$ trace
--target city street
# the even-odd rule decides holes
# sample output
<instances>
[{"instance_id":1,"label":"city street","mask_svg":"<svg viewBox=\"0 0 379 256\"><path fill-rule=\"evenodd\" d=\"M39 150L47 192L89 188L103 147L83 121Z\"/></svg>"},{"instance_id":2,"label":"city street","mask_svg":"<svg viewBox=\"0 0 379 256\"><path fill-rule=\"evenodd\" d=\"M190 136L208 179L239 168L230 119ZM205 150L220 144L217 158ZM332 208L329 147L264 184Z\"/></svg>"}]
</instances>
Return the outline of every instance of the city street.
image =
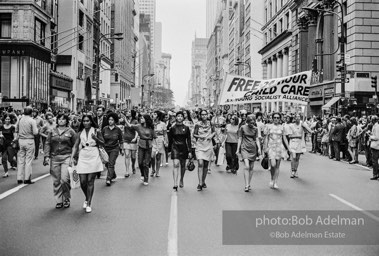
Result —
<instances>
[{"instance_id":1,"label":"city street","mask_svg":"<svg viewBox=\"0 0 379 256\"><path fill-rule=\"evenodd\" d=\"M263 246L228 246L222 244L222 210L229 210L374 210L379 211L379 202L377 198L379 191L379 182L369 180L373 173L361 166L332 161L319 155L305 153L300 164L298 179L289 179L290 162L283 161L279 181L279 190L269 189L269 173L256 163L251 192L245 194L242 169L236 175L225 173L225 166L212 168L212 172L207 178L207 188L200 192L196 191L197 181L197 170L185 174L184 187L176 193L172 192L172 164L161 169L161 177L150 178L149 186L145 187L141 184L138 173L127 179L123 178L124 165L122 157L118 158L117 167L118 180L110 187L106 187L104 178L96 181L92 213L87 213L81 208L84 198L81 189L72 190L71 208L65 209L55 209L55 203L52 193L52 182L50 177L42 178L32 185L24 186L16 192L4 198L4 193L12 187L16 187L16 171L11 171L10 178L0 180L1 197L0 204L0 255L168 255L308 255L361 255L378 256L379 246ZM42 167L42 157L34 163L34 179L48 172L48 167Z\"/></svg>"}]
</instances>

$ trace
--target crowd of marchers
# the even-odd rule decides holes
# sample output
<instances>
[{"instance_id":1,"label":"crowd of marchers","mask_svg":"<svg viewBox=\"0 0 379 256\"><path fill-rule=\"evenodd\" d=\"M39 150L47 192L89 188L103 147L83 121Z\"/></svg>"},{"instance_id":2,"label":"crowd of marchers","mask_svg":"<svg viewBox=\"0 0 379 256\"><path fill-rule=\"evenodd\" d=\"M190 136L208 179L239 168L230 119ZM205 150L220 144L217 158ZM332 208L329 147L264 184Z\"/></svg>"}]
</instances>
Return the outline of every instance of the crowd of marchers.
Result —
<instances>
[{"instance_id":1,"label":"crowd of marchers","mask_svg":"<svg viewBox=\"0 0 379 256\"><path fill-rule=\"evenodd\" d=\"M198 184L196 190L201 191L207 188L206 179L208 174L212 173L212 165L222 166L226 159L226 172L234 174L242 170L244 179L244 191L249 192L252 188L252 180L255 163L260 159L262 167L269 170L269 188L279 189L278 180L281 161L285 159L291 161L289 177L295 179L299 177L300 156L306 152L307 143L311 142L312 152L327 156L337 161L344 157L350 164L358 163L359 152L365 151L367 166L373 166L373 180L378 180L379 134L378 118L374 116L360 118L345 116L332 116L304 118L299 114L290 114L274 113L268 115L260 113L250 113L244 110L228 112L220 109L213 112L205 109L173 111L133 109L122 111L107 110L102 106L98 106L95 112L82 112L77 114L60 111L54 112L47 110L39 111L28 106L22 111L15 112L11 107L1 113L0 132L0 146L5 179L13 175L8 168L8 162L13 170L17 168L16 183L32 184L32 162L43 153L43 165L49 166L53 184L53 194L56 201L56 208L70 208L71 192L69 169L75 169L80 179L80 185L85 197L83 207L86 212L91 212L95 181L102 172L106 173L105 184L111 187L117 177L115 168L117 159L121 155L124 159L123 176L127 178L136 173L136 168L140 170L142 184L148 186L150 177L160 178L160 168L171 159L173 164L173 191L184 187L184 178L187 170L192 171L195 167L194 162L197 162Z\"/></svg>"}]
</instances>

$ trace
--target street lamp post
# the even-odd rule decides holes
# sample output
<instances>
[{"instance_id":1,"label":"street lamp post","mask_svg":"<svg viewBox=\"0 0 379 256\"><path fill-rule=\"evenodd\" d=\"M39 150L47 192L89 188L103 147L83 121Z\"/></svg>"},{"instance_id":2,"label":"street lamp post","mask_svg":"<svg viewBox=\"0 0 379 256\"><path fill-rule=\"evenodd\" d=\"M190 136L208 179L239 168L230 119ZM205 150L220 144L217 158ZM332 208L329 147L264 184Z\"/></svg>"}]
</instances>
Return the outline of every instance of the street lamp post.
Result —
<instances>
[{"instance_id":1,"label":"street lamp post","mask_svg":"<svg viewBox=\"0 0 379 256\"><path fill-rule=\"evenodd\" d=\"M243 65L248 67L249 69L249 73L251 78L251 67L249 63L247 62L243 62L239 60L241 59L237 58L237 60L235 64L234 65L236 66Z\"/></svg>"},{"instance_id":2,"label":"street lamp post","mask_svg":"<svg viewBox=\"0 0 379 256\"><path fill-rule=\"evenodd\" d=\"M337 16L338 20L340 21L341 33L341 37L339 41L339 46L335 52L331 53L316 54L315 56L331 55L335 54L338 50L339 47L340 51L340 59L339 63L343 64L342 65L341 74L341 97L345 97L345 87L346 73L345 52L345 45L346 37L344 27L344 17L343 6L341 2L337 0L323 0L323 4L329 9L322 9L306 7L301 8L304 10L311 11L317 11L321 13L324 12L331 13ZM341 14L341 15L333 11L332 10L335 4L338 4L340 8Z\"/></svg>"},{"instance_id":3,"label":"street lamp post","mask_svg":"<svg viewBox=\"0 0 379 256\"><path fill-rule=\"evenodd\" d=\"M100 36L97 41L96 53L95 57L96 55L96 106L98 103L99 99L100 81L100 64L101 60L100 53L100 46L101 40L106 39L111 39L122 40L123 38L123 33L109 33ZM113 35L110 37L106 37L110 35Z\"/></svg>"}]
</instances>

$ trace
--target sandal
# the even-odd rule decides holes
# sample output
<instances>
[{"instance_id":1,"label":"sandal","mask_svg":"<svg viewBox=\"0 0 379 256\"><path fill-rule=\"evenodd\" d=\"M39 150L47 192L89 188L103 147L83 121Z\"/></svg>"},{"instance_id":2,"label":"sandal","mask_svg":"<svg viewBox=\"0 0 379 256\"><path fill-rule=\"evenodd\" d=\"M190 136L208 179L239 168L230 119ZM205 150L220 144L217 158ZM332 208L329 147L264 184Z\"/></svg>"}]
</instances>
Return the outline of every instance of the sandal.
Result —
<instances>
[{"instance_id":1,"label":"sandal","mask_svg":"<svg viewBox=\"0 0 379 256\"><path fill-rule=\"evenodd\" d=\"M58 209L62 208L63 207L63 203L57 203L55 208Z\"/></svg>"},{"instance_id":2,"label":"sandal","mask_svg":"<svg viewBox=\"0 0 379 256\"><path fill-rule=\"evenodd\" d=\"M247 192L249 192L249 186L245 186L245 187L244 191Z\"/></svg>"},{"instance_id":3,"label":"sandal","mask_svg":"<svg viewBox=\"0 0 379 256\"><path fill-rule=\"evenodd\" d=\"M64 209L65 208L69 208L70 206L70 201L66 200L63 204Z\"/></svg>"}]
</instances>

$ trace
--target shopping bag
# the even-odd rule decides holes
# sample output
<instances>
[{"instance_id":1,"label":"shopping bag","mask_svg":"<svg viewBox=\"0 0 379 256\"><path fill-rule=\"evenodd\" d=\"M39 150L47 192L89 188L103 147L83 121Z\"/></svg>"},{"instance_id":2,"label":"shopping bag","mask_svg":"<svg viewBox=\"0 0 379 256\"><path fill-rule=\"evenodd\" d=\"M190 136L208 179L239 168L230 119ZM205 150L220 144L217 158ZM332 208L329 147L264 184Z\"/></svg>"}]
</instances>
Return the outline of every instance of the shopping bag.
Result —
<instances>
[{"instance_id":1,"label":"shopping bag","mask_svg":"<svg viewBox=\"0 0 379 256\"><path fill-rule=\"evenodd\" d=\"M76 170L76 166L74 167L70 167L69 165L68 169L70 180L70 185L72 189L75 189L80 188L80 182L79 175L78 175Z\"/></svg>"},{"instance_id":2,"label":"shopping bag","mask_svg":"<svg viewBox=\"0 0 379 256\"><path fill-rule=\"evenodd\" d=\"M103 164L107 164L109 161L109 157L107 153L103 147L98 147L99 151L99 153L101 160Z\"/></svg>"},{"instance_id":3,"label":"shopping bag","mask_svg":"<svg viewBox=\"0 0 379 256\"><path fill-rule=\"evenodd\" d=\"M219 150L218 157L216 165L218 165L219 166L224 164L225 158L225 149L224 147L220 147Z\"/></svg>"}]
</instances>

